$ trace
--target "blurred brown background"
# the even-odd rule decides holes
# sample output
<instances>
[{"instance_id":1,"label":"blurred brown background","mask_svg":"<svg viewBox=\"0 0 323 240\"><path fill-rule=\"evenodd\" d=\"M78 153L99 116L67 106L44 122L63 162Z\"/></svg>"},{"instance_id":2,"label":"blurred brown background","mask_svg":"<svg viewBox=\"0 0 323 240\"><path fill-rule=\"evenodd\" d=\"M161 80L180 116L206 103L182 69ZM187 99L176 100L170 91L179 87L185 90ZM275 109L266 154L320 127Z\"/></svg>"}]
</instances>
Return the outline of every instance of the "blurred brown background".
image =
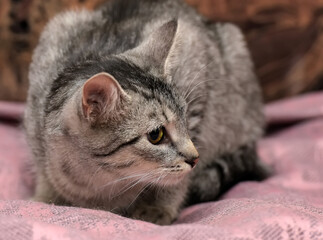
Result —
<instances>
[{"instance_id":1,"label":"blurred brown background","mask_svg":"<svg viewBox=\"0 0 323 240\"><path fill-rule=\"evenodd\" d=\"M185 0L196 8L212 21L229 21L237 24L244 30L255 64L257 73L260 79L266 101L269 101L309 91L323 89L323 0ZM31 58L32 50L36 46L39 35L47 21L57 13L64 10L79 7L93 8L106 0L0 0L0 100L7 100L24 101L28 84L27 78L28 68Z\"/></svg>"}]
</instances>

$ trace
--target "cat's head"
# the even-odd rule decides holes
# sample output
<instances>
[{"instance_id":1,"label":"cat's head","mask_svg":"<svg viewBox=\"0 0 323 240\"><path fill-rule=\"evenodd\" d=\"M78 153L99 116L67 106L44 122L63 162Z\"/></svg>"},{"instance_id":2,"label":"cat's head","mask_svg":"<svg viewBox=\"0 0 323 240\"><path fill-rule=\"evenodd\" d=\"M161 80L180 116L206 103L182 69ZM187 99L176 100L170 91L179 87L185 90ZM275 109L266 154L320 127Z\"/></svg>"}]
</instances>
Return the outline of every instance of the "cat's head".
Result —
<instances>
[{"instance_id":1,"label":"cat's head","mask_svg":"<svg viewBox=\"0 0 323 240\"><path fill-rule=\"evenodd\" d=\"M163 25L138 47L120 56L109 57L103 61L87 67L89 76L63 110L63 126L65 133L69 140L68 144L73 144L75 151L79 151L82 156L83 160L89 161L88 168L90 175L102 175L112 173L121 178L132 177L143 182L165 185L178 183L196 164L199 156L188 134L186 123L186 101L178 92L167 71L171 71L170 58L174 47L177 28L177 23L173 21Z\"/></svg>"}]
</instances>

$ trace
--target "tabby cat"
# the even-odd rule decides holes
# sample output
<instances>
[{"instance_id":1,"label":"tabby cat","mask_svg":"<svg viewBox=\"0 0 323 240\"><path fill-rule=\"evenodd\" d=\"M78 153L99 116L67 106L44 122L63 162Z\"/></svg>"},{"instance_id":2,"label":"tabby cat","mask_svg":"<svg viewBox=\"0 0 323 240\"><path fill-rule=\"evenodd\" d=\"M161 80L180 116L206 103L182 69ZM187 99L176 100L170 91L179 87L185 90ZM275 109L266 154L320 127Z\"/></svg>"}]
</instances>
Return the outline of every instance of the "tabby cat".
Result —
<instances>
[{"instance_id":1,"label":"tabby cat","mask_svg":"<svg viewBox=\"0 0 323 240\"><path fill-rule=\"evenodd\" d=\"M102 209L133 218L161 224L169 224L175 220L181 208L188 204L214 200L219 194L238 181L265 177L266 170L258 159L254 144L262 133L264 119L262 111L261 95L247 48L241 33L236 26L226 23L210 24L192 9L180 0L111 0L96 11L69 11L56 16L47 26L34 53L29 75L30 84L25 119L26 134L31 148L36 169L36 181L35 200L50 203Z\"/></svg>"}]
</instances>

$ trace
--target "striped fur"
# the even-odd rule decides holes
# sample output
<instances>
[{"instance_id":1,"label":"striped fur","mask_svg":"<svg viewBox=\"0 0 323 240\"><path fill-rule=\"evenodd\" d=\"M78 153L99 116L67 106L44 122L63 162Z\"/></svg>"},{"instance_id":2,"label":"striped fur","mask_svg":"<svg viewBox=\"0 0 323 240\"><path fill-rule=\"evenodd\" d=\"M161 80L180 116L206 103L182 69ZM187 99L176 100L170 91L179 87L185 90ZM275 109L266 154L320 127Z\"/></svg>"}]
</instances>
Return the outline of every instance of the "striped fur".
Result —
<instances>
[{"instance_id":1,"label":"striped fur","mask_svg":"<svg viewBox=\"0 0 323 240\"><path fill-rule=\"evenodd\" d=\"M214 200L221 193L238 181L265 175L265 168L260 164L255 151L255 143L262 133L263 122L261 96L248 51L240 31L231 24L209 24L193 10L179 0L111 0L96 11L72 11L63 13L54 18L47 26L34 53L29 75L30 85L25 120L26 135L32 151L37 175L35 200L109 210L116 213L161 224L170 224L176 217L183 204ZM117 82L125 96L116 109L96 122L89 122L82 107L84 83L99 73L109 73ZM162 125L167 131L162 144L154 145L148 141L147 134ZM201 160L192 171L192 161L199 156Z\"/></svg>"}]
</instances>

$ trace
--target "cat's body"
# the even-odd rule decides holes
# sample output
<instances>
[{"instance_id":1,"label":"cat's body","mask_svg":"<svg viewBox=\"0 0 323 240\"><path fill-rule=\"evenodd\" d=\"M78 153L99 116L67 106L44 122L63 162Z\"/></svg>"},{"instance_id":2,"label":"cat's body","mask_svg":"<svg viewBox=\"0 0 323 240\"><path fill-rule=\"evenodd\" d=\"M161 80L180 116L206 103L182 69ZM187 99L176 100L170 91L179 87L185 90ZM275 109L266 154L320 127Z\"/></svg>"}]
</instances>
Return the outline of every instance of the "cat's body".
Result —
<instances>
[{"instance_id":1,"label":"cat's body","mask_svg":"<svg viewBox=\"0 0 323 240\"><path fill-rule=\"evenodd\" d=\"M128 216L167 225L175 219L181 206L187 202L194 202L214 200L220 192L237 181L263 175L264 171L257 158L255 143L262 133L263 118L260 93L250 58L240 31L232 24L219 24L207 25L196 12L178 0L141 0L135 1L113 0L95 12L84 11L63 13L50 22L46 28L35 51L29 77L30 85L25 121L27 135L33 154L37 173L35 200L104 209ZM162 140L156 144L146 138L157 128L160 134L162 128L165 135ZM198 150L200 160L194 170L190 171L198 155L194 147Z\"/></svg>"}]
</instances>

